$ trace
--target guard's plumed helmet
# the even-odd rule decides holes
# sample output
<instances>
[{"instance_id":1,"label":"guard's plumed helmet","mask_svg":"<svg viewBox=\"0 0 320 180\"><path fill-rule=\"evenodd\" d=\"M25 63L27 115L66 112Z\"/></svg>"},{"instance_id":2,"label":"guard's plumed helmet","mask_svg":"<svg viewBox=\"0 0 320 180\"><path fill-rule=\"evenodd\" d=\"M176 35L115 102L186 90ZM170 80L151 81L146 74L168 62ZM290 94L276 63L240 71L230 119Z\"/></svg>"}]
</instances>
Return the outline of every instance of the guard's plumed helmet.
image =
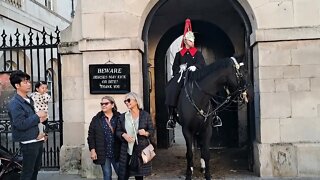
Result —
<instances>
[{"instance_id":1,"label":"guard's plumed helmet","mask_svg":"<svg viewBox=\"0 0 320 180\"><path fill-rule=\"evenodd\" d=\"M188 31L184 36L185 39L190 41L193 42L195 41L195 37L193 32L192 31Z\"/></svg>"},{"instance_id":2,"label":"guard's plumed helmet","mask_svg":"<svg viewBox=\"0 0 320 180\"><path fill-rule=\"evenodd\" d=\"M184 46L184 39L194 42L195 41L195 37L193 32L192 31L191 21L190 19L186 19L185 21L185 25L183 37L183 40L181 44L182 49Z\"/></svg>"}]
</instances>

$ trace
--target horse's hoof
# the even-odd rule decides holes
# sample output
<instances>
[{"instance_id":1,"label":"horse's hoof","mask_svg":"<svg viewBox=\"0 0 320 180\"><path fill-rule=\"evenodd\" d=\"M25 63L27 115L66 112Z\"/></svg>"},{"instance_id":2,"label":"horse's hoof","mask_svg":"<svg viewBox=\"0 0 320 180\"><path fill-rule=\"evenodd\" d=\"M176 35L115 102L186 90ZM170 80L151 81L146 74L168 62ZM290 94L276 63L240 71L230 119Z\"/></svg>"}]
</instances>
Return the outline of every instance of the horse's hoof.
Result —
<instances>
[{"instance_id":1,"label":"horse's hoof","mask_svg":"<svg viewBox=\"0 0 320 180\"><path fill-rule=\"evenodd\" d=\"M186 180L191 180L192 178L191 179L192 175L193 172L191 167L190 170L187 170L186 175Z\"/></svg>"},{"instance_id":2,"label":"horse's hoof","mask_svg":"<svg viewBox=\"0 0 320 180\"><path fill-rule=\"evenodd\" d=\"M210 175L206 175L205 178L207 180L211 180L211 176Z\"/></svg>"}]
</instances>

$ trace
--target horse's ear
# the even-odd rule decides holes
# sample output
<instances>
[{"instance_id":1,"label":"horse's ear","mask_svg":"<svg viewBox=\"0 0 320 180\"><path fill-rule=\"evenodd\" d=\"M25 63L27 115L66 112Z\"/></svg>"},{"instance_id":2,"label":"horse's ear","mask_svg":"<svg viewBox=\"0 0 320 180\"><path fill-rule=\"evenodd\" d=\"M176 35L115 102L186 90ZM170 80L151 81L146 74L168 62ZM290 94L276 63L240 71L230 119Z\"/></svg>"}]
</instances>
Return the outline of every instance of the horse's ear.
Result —
<instances>
[{"instance_id":1,"label":"horse's ear","mask_svg":"<svg viewBox=\"0 0 320 180\"><path fill-rule=\"evenodd\" d=\"M244 54L234 54L233 57L239 62L244 62L244 58L245 58Z\"/></svg>"},{"instance_id":2,"label":"horse's ear","mask_svg":"<svg viewBox=\"0 0 320 180\"><path fill-rule=\"evenodd\" d=\"M243 72L247 74L247 64L244 63L246 62L244 58L245 58L245 55L244 54L240 54L239 56L239 54L235 54L233 57L236 59L240 66L240 68L242 71Z\"/></svg>"}]
</instances>

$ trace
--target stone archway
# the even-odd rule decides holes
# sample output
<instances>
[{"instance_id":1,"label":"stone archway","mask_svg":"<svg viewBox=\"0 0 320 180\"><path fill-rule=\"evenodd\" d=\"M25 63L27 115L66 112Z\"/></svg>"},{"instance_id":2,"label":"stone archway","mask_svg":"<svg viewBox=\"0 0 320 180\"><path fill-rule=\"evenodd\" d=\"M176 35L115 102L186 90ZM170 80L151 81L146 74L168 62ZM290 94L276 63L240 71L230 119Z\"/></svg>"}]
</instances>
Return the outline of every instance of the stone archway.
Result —
<instances>
[{"instance_id":1,"label":"stone archway","mask_svg":"<svg viewBox=\"0 0 320 180\"><path fill-rule=\"evenodd\" d=\"M154 60L157 45L160 40L162 35L169 31L167 29L179 23L183 22L185 17L190 17L195 16L195 20L200 20L215 24L221 28L229 36L231 40L234 45L236 54L245 54L247 57L247 59L251 59L251 53L249 48L248 36L251 32L251 27L249 21L240 4L236 3L232 1L228 2L223 1L217 1L213 3L213 5L208 2L203 2L201 6L196 8L198 9L194 11L194 14L182 13L180 12L187 12L194 7L188 7L186 6L193 4L187 1L186 0L182 6L179 2L173 3L175 2L159 1L151 11L146 21L144 29L143 39L147 41L147 46L145 54L148 58L144 57L144 61L146 60L151 63L154 68ZM223 23L221 19L223 17L216 17L216 13L205 18L197 17L197 12L200 12L201 7L206 9L206 12L201 11L201 13L206 14L213 14L209 12L216 10L209 8L225 9L219 13L225 12L229 12L231 17L226 18L229 19L236 18L232 21L230 19L229 23ZM170 6L178 9L181 7L180 11L170 11ZM157 27L157 31L156 35L151 35L152 32L154 32L153 27ZM248 67L251 67L250 60L247 62L249 63ZM162 13L161 16L157 15L158 12ZM176 15L180 17L169 17L174 15ZM232 22L235 22L236 23L232 25ZM151 107L154 106L151 102ZM180 32L176 32L180 35ZM240 11L240 15L238 14Z\"/></svg>"},{"instance_id":2,"label":"stone archway","mask_svg":"<svg viewBox=\"0 0 320 180\"><path fill-rule=\"evenodd\" d=\"M241 6L233 1L203 1L201 7L187 7L193 3L185 0L183 5L179 4L180 1L173 2L165 1L159 1L151 11L146 21L143 33L143 39L145 42L145 52L143 60L151 64L152 77L155 83L151 85L155 91L151 92L150 101L151 110L155 111L154 116L156 120L158 134L158 147L163 148L169 148L174 138L174 133L165 129L166 116L167 112L164 106L164 87L166 83L166 78L165 55L168 48L173 41L182 34L185 17L192 19L193 30L197 32L196 42L196 46L204 51L213 51L213 54L219 58L234 55L232 54L245 55L245 61L251 76L252 62L251 50L249 47L249 36L251 33L251 26L248 18ZM224 137L234 139L230 141L240 147L244 145L251 144L254 134L254 129L249 128L254 127L253 120L254 115L253 110L253 104L251 104L243 111L239 111L231 116L225 115L225 118L229 118L234 119L233 124L227 124L235 127L225 131L227 133L237 131L233 135ZM231 17L223 17L215 10L219 10L221 14L227 14ZM204 53L207 59L212 58L208 53ZM212 43L213 39L219 37L216 43ZM191 12L189 11L193 8L198 9ZM248 153L251 153L251 148L248 148ZM215 60L206 60L210 63ZM210 14L210 16L201 15L202 14ZM215 28L221 31L215 31Z\"/></svg>"}]
</instances>

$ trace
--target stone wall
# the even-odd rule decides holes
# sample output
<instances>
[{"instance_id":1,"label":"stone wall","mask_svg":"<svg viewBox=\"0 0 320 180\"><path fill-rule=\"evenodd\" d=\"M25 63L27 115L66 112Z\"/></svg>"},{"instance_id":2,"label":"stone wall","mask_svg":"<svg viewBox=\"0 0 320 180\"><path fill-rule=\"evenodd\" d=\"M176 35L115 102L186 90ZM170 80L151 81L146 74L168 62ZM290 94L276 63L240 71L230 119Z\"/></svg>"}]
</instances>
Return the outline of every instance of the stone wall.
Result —
<instances>
[{"instance_id":1,"label":"stone wall","mask_svg":"<svg viewBox=\"0 0 320 180\"><path fill-rule=\"evenodd\" d=\"M91 95L89 89L89 64L104 64L108 63L123 64L130 64L131 80L131 91L136 92L141 95L143 94L142 75L142 55L144 48L140 35L142 27L140 25L141 17L146 4L146 0L124 1L110 1L112 0L88 1L84 0L78 2L75 19L71 26L62 33L62 42L60 48L60 52L62 55L62 73L63 79L62 83L63 93L64 144L61 150L60 159L61 168L60 169L62 173L74 173L81 174L83 177L94 178L102 176L100 167L93 164L90 155L87 143L88 128L92 118L101 108L99 103L101 98L107 94ZM121 112L128 110L123 102L124 94L117 95L112 95L117 103L118 109Z\"/></svg>"},{"instance_id":2,"label":"stone wall","mask_svg":"<svg viewBox=\"0 0 320 180\"><path fill-rule=\"evenodd\" d=\"M254 168L257 174L261 176L281 176L290 177L319 176L320 174L318 169L320 162L319 154L320 150L320 102L319 98L320 92L319 84L320 80L320 62L318 58L320 50L319 18L314 18L319 16L320 2L315 0L290 0L286 1L249 1L250 7L245 1L243 3L250 14L255 16L251 19L254 28L251 37L251 44L253 48L254 58L253 56L255 86L256 132L256 141L254 144L254 155L255 163Z\"/></svg>"},{"instance_id":3,"label":"stone wall","mask_svg":"<svg viewBox=\"0 0 320 180\"><path fill-rule=\"evenodd\" d=\"M320 40L296 40L294 41L285 41L257 43L254 47L254 66L256 101L256 132L257 136L255 146L256 172L262 176L287 176L291 177L300 176L320 176L318 168L320 163L320 99L320 61L317 60L320 52Z\"/></svg>"}]
</instances>

